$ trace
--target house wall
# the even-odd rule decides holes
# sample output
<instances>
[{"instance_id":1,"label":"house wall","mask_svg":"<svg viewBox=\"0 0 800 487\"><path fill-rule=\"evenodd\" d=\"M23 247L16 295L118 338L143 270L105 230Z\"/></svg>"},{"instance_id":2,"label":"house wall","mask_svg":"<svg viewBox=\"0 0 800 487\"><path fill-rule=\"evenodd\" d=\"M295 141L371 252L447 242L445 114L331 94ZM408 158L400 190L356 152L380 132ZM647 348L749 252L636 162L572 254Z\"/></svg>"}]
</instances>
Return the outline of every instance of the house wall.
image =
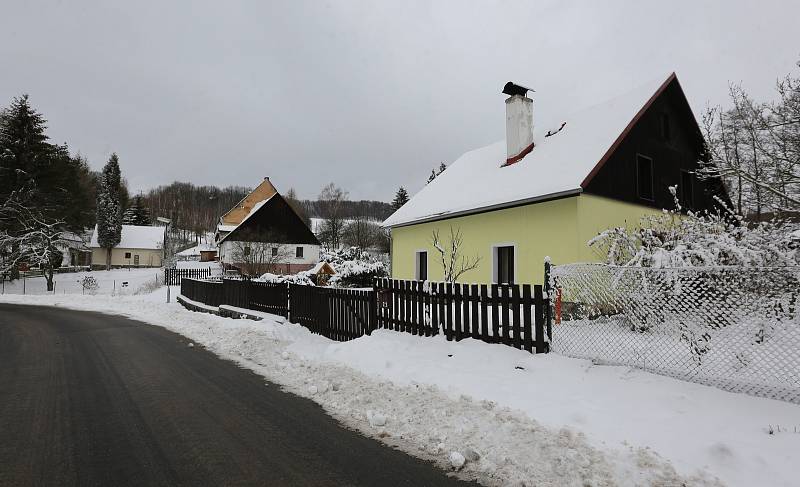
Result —
<instances>
[{"instance_id":1,"label":"house wall","mask_svg":"<svg viewBox=\"0 0 800 487\"><path fill-rule=\"evenodd\" d=\"M661 214L662 210L583 193L574 197L439 221L396 228L392 229L392 277L398 279L415 279L417 251L424 250L428 252L428 280L442 280L443 274L438 255L431 243L432 232L437 228L444 247L448 245L450 228L461 230L463 236L462 255L481 257L480 267L461 276L460 282L491 283L493 279L493 246L510 244L515 246L515 281L519 283L543 284L543 259L549 255L553 264L602 261L604 257L588 245L588 241L607 228L620 226L633 227L638 225L644 216Z\"/></svg>"},{"instance_id":2,"label":"house wall","mask_svg":"<svg viewBox=\"0 0 800 487\"><path fill-rule=\"evenodd\" d=\"M112 251L112 259L111 263L112 267L123 267L134 266L135 255L139 255L139 267L161 267L163 263L163 250L159 249L137 249L115 248ZM105 248L93 248L91 262L92 267L97 268L105 267L107 252ZM130 258L125 257L126 252L130 252Z\"/></svg>"},{"instance_id":3,"label":"house wall","mask_svg":"<svg viewBox=\"0 0 800 487\"><path fill-rule=\"evenodd\" d=\"M447 246L449 242L450 228L461 231L463 238L461 254L469 257L480 256L481 260L479 267L462 275L459 282L491 283L493 279L493 247L502 244L515 245L516 282L543 283L543 260L548 254L555 263L575 262L578 257L578 197L571 197L541 203L402 227L392 228L392 277L398 279L414 279L416 270L415 255L418 250L428 251L428 278L435 281L443 278L443 272L438 253L431 244L432 231L438 229L443 246Z\"/></svg>"},{"instance_id":4,"label":"house wall","mask_svg":"<svg viewBox=\"0 0 800 487\"><path fill-rule=\"evenodd\" d=\"M604 256L600 254L593 248L588 246L588 241L595 237L601 232L609 228L620 227L632 228L640 225L642 218L649 215L663 215L663 210L641 205L611 199L603 197L584 193L578 198L578 225L577 246L578 250L576 262L594 262L604 260ZM553 261L554 264L565 263Z\"/></svg>"},{"instance_id":5,"label":"house wall","mask_svg":"<svg viewBox=\"0 0 800 487\"><path fill-rule=\"evenodd\" d=\"M227 241L220 243L219 252L219 259L221 263L241 268L245 263L240 255L244 245L254 247L262 244L267 250L278 246L280 259L272 259L268 253L262 263L280 264L276 269L269 270L269 272L288 274L310 269L318 263L320 254L320 246L309 244L288 244L272 243ZM295 257L297 247L304 247L302 259ZM250 264L258 263L249 260ZM266 272L268 270L258 269Z\"/></svg>"}]
</instances>

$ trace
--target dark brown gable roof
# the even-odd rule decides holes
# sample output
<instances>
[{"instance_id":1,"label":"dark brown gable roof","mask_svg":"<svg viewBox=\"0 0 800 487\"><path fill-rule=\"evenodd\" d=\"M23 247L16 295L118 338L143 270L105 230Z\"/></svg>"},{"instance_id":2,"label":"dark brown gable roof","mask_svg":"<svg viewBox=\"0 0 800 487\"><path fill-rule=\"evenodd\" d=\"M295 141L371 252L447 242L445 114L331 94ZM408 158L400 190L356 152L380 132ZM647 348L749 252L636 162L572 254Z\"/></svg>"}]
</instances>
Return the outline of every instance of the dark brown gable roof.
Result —
<instances>
[{"instance_id":1,"label":"dark brown gable roof","mask_svg":"<svg viewBox=\"0 0 800 487\"><path fill-rule=\"evenodd\" d=\"M222 239L220 243L226 240L235 241L298 244L320 245L320 243L314 234L280 194L277 193L258 206L233 230Z\"/></svg>"},{"instance_id":2,"label":"dark brown gable roof","mask_svg":"<svg viewBox=\"0 0 800 487\"><path fill-rule=\"evenodd\" d=\"M693 125L692 128L700 137L700 142L702 145L702 137L701 130L693 113L677 78L674 71L661 85L645 104L633 117L625 128L582 182L581 187L585 189L616 150L629 134L631 130L653 104L667 89L673 82L680 96L681 101L687 110L690 119Z\"/></svg>"}]
</instances>

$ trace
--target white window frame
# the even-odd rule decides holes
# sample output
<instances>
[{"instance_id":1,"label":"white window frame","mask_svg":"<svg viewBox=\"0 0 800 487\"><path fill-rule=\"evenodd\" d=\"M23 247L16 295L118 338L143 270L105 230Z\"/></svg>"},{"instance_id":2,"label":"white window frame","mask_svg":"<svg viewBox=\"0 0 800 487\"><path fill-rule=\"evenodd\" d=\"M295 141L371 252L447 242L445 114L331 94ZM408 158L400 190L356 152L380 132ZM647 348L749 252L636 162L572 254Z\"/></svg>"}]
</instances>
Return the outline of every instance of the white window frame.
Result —
<instances>
[{"instance_id":1,"label":"white window frame","mask_svg":"<svg viewBox=\"0 0 800 487\"><path fill-rule=\"evenodd\" d=\"M492 258L492 283L499 284L498 279L499 270L498 265L498 254L497 249L501 247L512 247L514 255L513 258L513 263L514 283L519 282L518 265L517 266L518 254L518 245L514 242L502 242L498 243L492 244L490 250Z\"/></svg>"},{"instance_id":2,"label":"white window frame","mask_svg":"<svg viewBox=\"0 0 800 487\"><path fill-rule=\"evenodd\" d=\"M418 249L414 251L414 280L421 280L420 277L419 254L424 252L426 255L426 274L427 272L426 280L430 280L430 254L427 249Z\"/></svg>"}]
</instances>

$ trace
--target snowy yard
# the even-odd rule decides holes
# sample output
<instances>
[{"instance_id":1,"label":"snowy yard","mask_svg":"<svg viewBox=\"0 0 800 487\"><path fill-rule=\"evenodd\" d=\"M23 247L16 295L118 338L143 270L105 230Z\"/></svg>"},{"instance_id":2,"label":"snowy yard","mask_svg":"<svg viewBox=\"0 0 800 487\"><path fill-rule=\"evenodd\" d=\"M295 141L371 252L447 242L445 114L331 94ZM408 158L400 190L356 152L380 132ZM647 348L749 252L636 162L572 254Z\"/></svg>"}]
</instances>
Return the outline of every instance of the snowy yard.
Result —
<instances>
[{"instance_id":1,"label":"snowy yard","mask_svg":"<svg viewBox=\"0 0 800 487\"><path fill-rule=\"evenodd\" d=\"M797 485L797 464L800 459L800 406L724 391L624 367L594 365L589 361L555 355L533 355L501 345L492 345L469 339L457 343L383 330L347 343L334 342L276 317L258 322L230 319L188 311L175 303L165 304L165 287L151 294L115 296L2 296L1 301L35 304L44 304L117 313L173 330L299 395L312 398L343 423L387 443L448 468L452 451L469 458L460 475L491 485Z\"/></svg>"},{"instance_id":2,"label":"snowy yard","mask_svg":"<svg viewBox=\"0 0 800 487\"><path fill-rule=\"evenodd\" d=\"M86 295L92 293L105 295L116 294L130 294L148 292L156 281L163 283L163 270L159 268L134 268L130 269L114 269L107 271L103 270L69 273L54 274L55 294L84 294L82 282L85 277L93 277L97 284L95 291L85 290ZM6 294L26 294L37 295L48 294L44 277L36 277L5 282L0 289Z\"/></svg>"}]
</instances>

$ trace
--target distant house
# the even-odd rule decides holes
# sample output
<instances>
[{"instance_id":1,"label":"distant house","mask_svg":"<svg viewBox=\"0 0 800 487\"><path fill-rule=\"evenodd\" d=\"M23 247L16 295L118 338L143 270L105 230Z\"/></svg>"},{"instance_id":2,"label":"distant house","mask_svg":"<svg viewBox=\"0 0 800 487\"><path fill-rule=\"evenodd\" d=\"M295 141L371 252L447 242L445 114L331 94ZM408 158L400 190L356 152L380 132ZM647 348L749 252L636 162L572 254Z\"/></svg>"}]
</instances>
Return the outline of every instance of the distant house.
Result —
<instances>
[{"instance_id":1,"label":"distant house","mask_svg":"<svg viewBox=\"0 0 800 487\"><path fill-rule=\"evenodd\" d=\"M157 226L144 226L122 225L121 240L119 244L112 249L111 263L112 267L159 267L163 266L165 228ZM107 250L98 246L97 227L94 228L89 247L92 251L91 264L92 268L99 269L106 267Z\"/></svg>"},{"instance_id":2,"label":"distant house","mask_svg":"<svg viewBox=\"0 0 800 487\"><path fill-rule=\"evenodd\" d=\"M319 260L320 243L303 220L278 192L267 178L259 186L232 209L222 216L216 230L219 259L226 269L234 268L248 275L258 275L269 272L276 274L292 274L313 268Z\"/></svg>"},{"instance_id":3,"label":"distant house","mask_svg":"<svg viewBox=\"0 0 800 487\"><path fill-rule=\"evenodd\" d=\"M176 254L177 260L190 260L204 262L208 262L215 261L217 257L217 249L216 245L210 244L201 244L179 252Z\"/></svg>"},{"instance_id":4,"label":"distant house","mask_svg":"<svg viewBox=\"0 0 800 487\"><path fill-rule=\"evenodd\" d=\"M257 204L268 199L278 192L266 176L261 183L257 186L233 207L219 218L215 231L215 242L219 243L224 237L240 224L253 208Z\"/></svg>"},{"instance_id":5,"label":"distant house","mask_svg":"<svg viewBox=\"0 0 800 487\"><path fill-rule=\"evenodd\" d=\"M87 266L91 264L92 253L91 249L87 246L87 241L84 239L90 239L89 235L82 235L72 232L68 232L62 236L62 243L58 246L62 253L62 258L61 267L82 266Z\"/></svg>"},{"instance_id":6,"label":"distant house","mask_svg":"<svg viewBox=\"0 0 800 487\"><path fill-rule=\"evenodd\" d=\"M716 195L728 200L720 181L697 178L694 172L704 154L704 138L674 72L668 77L644 85L624 95L561 118L535 119L529 89L509 82L506 86L506 139L463 155L384 222L391 230L392 277L402 279L443 279L438 252L431 243L433 231L438 231L446 247L451 228L461 232L463 242L460 251L463 256L480 258L479 266L460 277L463 282L492 283L542 283L544 257L549 256L555 264L597 260L602 257L586 244L603 229L639 224L642 217L675 208L669 187L677 185L677 195L684 209L701 210L713 209Z\"/></svg>"}]
</instances>

